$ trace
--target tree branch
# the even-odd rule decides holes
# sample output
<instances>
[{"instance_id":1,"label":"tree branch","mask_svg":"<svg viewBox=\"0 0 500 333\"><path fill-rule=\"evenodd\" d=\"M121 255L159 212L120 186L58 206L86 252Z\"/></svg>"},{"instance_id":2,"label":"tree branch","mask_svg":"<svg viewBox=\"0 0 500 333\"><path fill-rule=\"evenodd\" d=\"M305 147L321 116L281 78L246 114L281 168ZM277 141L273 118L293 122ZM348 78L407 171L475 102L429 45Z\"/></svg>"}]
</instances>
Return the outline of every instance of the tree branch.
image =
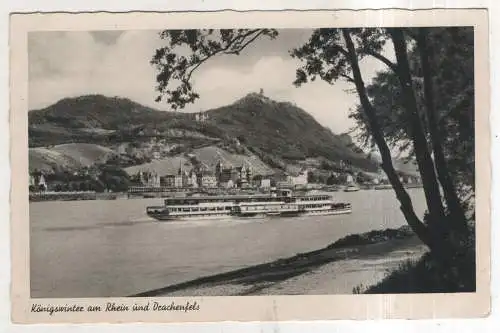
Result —
<instances>
[{"instance_id":1,"label":"tree branch","mask_svg":"<svg viewBox=\"0 0 500 333\"><path fill-rule=\"evenodd\" d=\"M264 30L260 30L256 35L251 38L245 43L236 50L235 51L225 52L225 54L233 54L237 55L244 49L261 35L263 34Z\"/></svg>"},{"instance_id":2,"label":"tree branch","mask_svg":"<svg viewBox=\"0 0 500 333\"><path fill-rule=\"evenodd\" d=\"M238 35L231 40L229 42L226 46L219 51L224 54L235 54L235 50L230 50L229 52L225 52L228 50L234 45L241 41L243 41L248 37L257 32L258 32L257 36L263 32L263 29L256 29L252 30L247 32L248 33ZM217 52L212 55L219 53ZM239 49L241 51L242 49L243 48Z\"/></svg>"},{"instance_id":3,"label":"tree branch","mask_svg":"<svg viewBox=\"0 0 500 333\"><path fill-rule=\"evenodd\" d=\"M212 56L216 54L215 52L214 54L207 56L199 61L195 66L193 66L191 70L190 70L186 76L187 77L183 80L181 81L189 82L194 71L201 65L206 61L212 57Z\"/></svg>"},{"instance_id":4,"label":"tree branch","mask_svg":"<svg viewBox=\"0 0 500 333\"><path fill-rule=\"evenodd\" d=\"M353 79L351 76L344 74L340 74L341 77L345 78L348 82L355 83L354 77Z\"/></svg>"},{"instance_id":5,"label":"tree branch","mask_svg":"<svg viewBox=\"0 0 500 333\"><path fill-rule=\"evenodd\" d=\"M340 52L345 56L347 57L349 55L348 51L339 45L337 43L336 48L339 52Z\"/></svg>"},{"instance_id":6,"label":"tree branch","mask_svg":"<svg viewBox=\"0 0 500 333\"><path fill-rule=\"evenodd\" d=\"M392 71L396 72L397 68L397 65L389 60L389 59L379 53L375 52L372 50L365 50L365 53L372 56L387 65Z\"/></svg>"},{"instance_id":7,"label":"tree branch","mask_svg":"<svg viewBox=\"0 0 500 333\"><path fill-rule=\"evenodd\" d=\"M200 60L186 73L186 78L181 81L189 82L194 71L201 65L206 61L212 57L220 53L225 54L236 54L236 55L257 38L265 31L262 29L255 29L244 34L237 36L228 42L228 44L224 47L211 53L208 53L204 58ZM234 50L228 51L238 40L244 40L251 35L257 33L255 32L259 32L241 46Z\"/></svg>"}]
</instances>

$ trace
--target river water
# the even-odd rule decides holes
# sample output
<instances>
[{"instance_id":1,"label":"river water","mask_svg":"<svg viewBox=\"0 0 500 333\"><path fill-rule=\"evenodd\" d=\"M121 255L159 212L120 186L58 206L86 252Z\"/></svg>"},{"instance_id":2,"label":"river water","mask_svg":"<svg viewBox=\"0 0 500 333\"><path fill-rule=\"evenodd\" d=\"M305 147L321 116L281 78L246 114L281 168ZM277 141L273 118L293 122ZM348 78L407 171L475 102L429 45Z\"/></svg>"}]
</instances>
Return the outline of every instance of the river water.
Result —
<instances>
[{"instance_id":1,"label":"river water","mask_svg":"<svg viewBox=\"0 0 500 333\"><path fill-rule=\"evenodd\" d=\"M393 190L368 190L356 192L334 192L335 200L352 203L353 213L349 215L267 219L190 221L186 222L156 222L145 215L145 206L162 204L161 199L141 199L98 201L30 202L30 238L31 296L56 298L75 297L114 297L125 296L193 279L292 256L298 253L320 249L348 234L365 232L376 229L397 228L405 223ZM417 214L422 215L425 207L425 200L421 189L410 190Z\"/></svg>"}]
</instances>

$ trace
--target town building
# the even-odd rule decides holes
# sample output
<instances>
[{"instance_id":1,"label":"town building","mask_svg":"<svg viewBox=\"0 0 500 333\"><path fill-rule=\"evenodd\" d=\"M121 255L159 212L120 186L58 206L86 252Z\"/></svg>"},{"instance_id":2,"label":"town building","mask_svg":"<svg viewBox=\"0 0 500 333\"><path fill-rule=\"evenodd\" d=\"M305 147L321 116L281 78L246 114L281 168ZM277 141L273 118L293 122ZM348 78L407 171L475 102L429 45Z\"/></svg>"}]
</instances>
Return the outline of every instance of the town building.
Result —
<instances>
[{"instance_id":1,"label":"town building","mask_svg":"<svg viewBox=\"0 0 500 333\"><path fill-rule=\"evenodd\" d=\"M194 169L192 169L191 171L190 169L189 175L188 186L195 188L196 188L200 187L198 185L197 175Z\"/></svg>"},{"instance_id":2,"label":"town building","mask_svg":"<svg viewBox=\"0 0 500 333\"><path fill-rule=\"evenodd\" d=\"M160 178L156 171L152 171L147 173L147 177L146 186L151 187L160 187Z\"/></svg>"},{"instance_id":3,"label":"town building","mask_svg":"<svg viewBox=\"0 0 500 333\"><path fill-rule=\"evenodd\" d=\"M183 179L182 175L174 175L174 187L178 188L182 188L183 186Z\"/></svg>"},{"instance_id":4,"label":"town building","mask_svg":"<svg viewBox=\"0 0 500 333\"><path fill-rule=\"evenodd\" d=\"M199 112L195 114L195 121L200 122L204 122L208 120L209 118L208 113L206 112Z\"/></svg>"},{"instance_id":5,"label":"town building","mask_svg":"<svg viewBox=\"0 0 500 333\"><path fill-rule=\"evenodd\" d=\"M306 169L302 169L301 171L295 174L289 174L286 181L292 186L306 186L308 183L308 172Z\"/></svg>"},{"instance_id":6,"label":"town building","mask_svg":"<svg viewBox=\"0 0 500 333\"><path fill-rule=\"evenodd\" d=\"M176 175L166 175L163 177L161 177L161 186L163 187L172 188L176 187Z\"/></svg>"},{"instance_id":7,"label":"town building","mask_svg":"<svg viewBox=\"0 0 500 333\"><path fill-rule=\"evenodd\" d=\"M291 182L287 180L285 181L278 181L276 184L277 187L280 188L291 188L294 186L290 183Z\"/></svg>"},{"instance_id":8,"label":"town building","mask_svg":"<svg viewBox=\"0 0 500 333\"><path fill-rule=\"evenodd\" d=\"M37 173L35 174L30 174L29 177L29 190L32 191L38 192L39 191L45 191L48 189L48 185L46 181L45 176L41 173Z\"/></svg>"},{"instance_id":9,"label":"town building","mask_svg":"<svg viewBox=\"0 0 500 333\"><path fill-rule=\"evenodd\" d=\"M192 168L190 171L184 170L182 165L182 161L181 160L179 167L177 175L181 178L180 182L181 186L178 187L193 187L197 188L199 185L197 173Z\"/></svg>"},{"instance_id":10,"label":"town building","mask_svg":"<svg viewBox=\"0 0 500 333\"><path fill-rule=\"evenodd\" d=\"M124 143L120 144L117 148L117 152L119 155L123 155L127 154L127 149L129 145L128 143Z\"/></svg>"},{"instance_id":11,"label":"town building","mask_svg":"<svg viewBox=\"0 0 500 333\"><path fill-rule=\"evenodd\" d=\"M151 147L152 157L153 159L157 159L157 160L161 158L161 151L162 153L161 146L158 144L156 144Z\"/></svg>"},{"instance_id":12,"label":"town building","mask_svg":"<svg viewBox=\"0 0 500 333\"><path fill-rule=\"evenodd\" d=\"M271 180L267 178L262 178L260 184L260 188L267 189L271 187Z\"/></svg>"},{"instance_id":13,"label":"town building","mask_svg":"<svg viewBox=\"0 0 500 333\"><path fill-rule=\"evenodd\" d=\"M160 187L161 185L161 178L156 171L141 171L143 170L139 171L139 181L140 185L150 187Z\"/></svg>"},{"instance_id":14,"label":"town building","mask_svg":"<svg viewBox=\"0 0 500 333\"><path fill-rule=\"evenodd\" d=\"M208 170L201 170L198 174L198 183L200 187L209 188L216 188L218 184L217 179L217 178L214 173L213 173Z\"/></svg>"},{"instance_id":15,"label":"town building","mask_svg":"<svg viewBox=\"0 0 500 333\"><path fill-rule=\"evenodd\" d=\"M231 180L233 184L241 186L239 187L244 187L251 183L252 176L252 172L250 166L246 164L244 164L238 167L231 166L227 167L219 160L215 168L215 175L219 186L223 187L227 186L228 182Z\"/></svg>"},{"instance_id":16,"label":"town building","mask_svg":"<svg viewBox=\"0 0 500 333\"><path fill-rule=\"evenodd\" d=\"M234 182L230 179L226 182L221 182L219 183L219 187L220 187L228 189L235 188L236 184L234 184Z\"/></svg>"}]
</instances>

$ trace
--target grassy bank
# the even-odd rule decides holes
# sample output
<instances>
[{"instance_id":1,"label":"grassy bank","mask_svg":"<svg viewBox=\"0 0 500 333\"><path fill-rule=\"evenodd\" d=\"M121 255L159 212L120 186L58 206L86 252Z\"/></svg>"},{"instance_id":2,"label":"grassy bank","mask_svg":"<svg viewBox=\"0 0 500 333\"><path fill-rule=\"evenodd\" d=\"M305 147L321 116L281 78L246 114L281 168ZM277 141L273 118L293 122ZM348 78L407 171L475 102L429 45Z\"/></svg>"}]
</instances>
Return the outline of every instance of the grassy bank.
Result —
<instances>
[{"instance_id":1,"label":"grassy bank","mask_svg":"<svg viewBox=\"0 0 500 333\"><path fill-rule=\"evenodd\" d=\"M443 293L466 292L476 292L475 259L475 253L471 249L462 256L453 259L452 264L444 265L435 259L431 253L427 253L418 260L408 260L404 262L377 284L370 286L359 285L353 289L353 293L376 294L386 294L390 293L394 294L409 293Z\"/></svg>"}]
</instances>

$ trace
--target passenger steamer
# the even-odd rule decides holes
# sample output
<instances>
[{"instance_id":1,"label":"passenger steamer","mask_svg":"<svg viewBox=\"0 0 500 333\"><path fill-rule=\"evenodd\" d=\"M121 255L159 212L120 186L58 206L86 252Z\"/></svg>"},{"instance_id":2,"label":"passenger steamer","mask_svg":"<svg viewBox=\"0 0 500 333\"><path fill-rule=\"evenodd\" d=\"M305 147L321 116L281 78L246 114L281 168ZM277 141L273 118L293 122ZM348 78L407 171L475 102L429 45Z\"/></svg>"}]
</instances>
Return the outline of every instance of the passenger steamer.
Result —
<instances>
[{"instance_id":1,"label":"passenger steamer","mask_svg":"<svg viewBox=\"0 0 500 333\"><path fill-rule=\"evenodd\" d=\"M317 194L313 195L293 196L290 190L282 190L280 191L272 191L270 195L223 196L214 196L171 198L166 199L164 206L153 206L147 207L147 215L158 220L212 219L219 219L237 217L247 218L254 217L289 217L315 215L329 215L348 214L352 212L350 203L335 203L330 195Z\"/></svg>"}]
</instances>

